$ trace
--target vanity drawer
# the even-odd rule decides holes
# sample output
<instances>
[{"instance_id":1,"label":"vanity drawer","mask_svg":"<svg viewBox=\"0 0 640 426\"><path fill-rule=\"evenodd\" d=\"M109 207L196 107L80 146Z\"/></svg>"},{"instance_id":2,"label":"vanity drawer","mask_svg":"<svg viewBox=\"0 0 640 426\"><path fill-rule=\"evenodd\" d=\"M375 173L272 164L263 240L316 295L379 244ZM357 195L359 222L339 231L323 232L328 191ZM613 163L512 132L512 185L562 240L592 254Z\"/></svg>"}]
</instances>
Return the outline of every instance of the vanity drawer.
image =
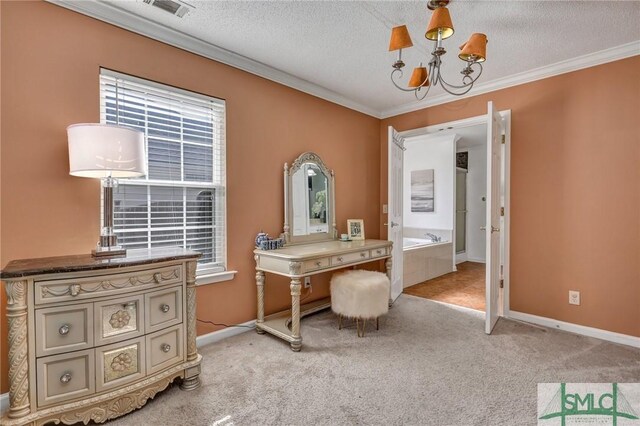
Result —
<instances>
[{"instance_id":1,"label":"vanity drawer","mask_svg":"<svg viewBox=\"0 0 640 426\"><path fill-rule=\"evenodd\" d=\"M96 391L99 392L123 385L141 378L145 376L145 337L138 338L102 347L96 349Z\"/></svg>"},{"instance_id":2,"label":"vanity drawer","mask_svg":"<svg viewBox=\"0 0 640 426\"><path fill-rule=\"evenodd\" d=\"M183 332L182 325L178 325L146 336L146 358L147 374L151 374L169 367L184 360L184 355L182 350L183 346Z\"/></svg>"},{"instance_id":3,"label":"vanity drawer","mask_svg":"<svg viewBox=\"0 0 640 426\"><path fill-rule=\"evenodd\" d=\"M369 250L364 250L366 251L362 251L335 256L332 256L331 261L332 266L337 266L337 265L353 263L368 259L369 257Z\"/></svg>"},{"instance_id":4,"label":"vanity drawer","mask_svg":"<svg viewBox=\"0 0 640 426\"><path fill-rule=\"evenodd\" d=\"M144 295L138 295L97 302L94 304L95 322L96 326L95 331L95 336L96 346L99 346L124 340L140 336L144 333L143 314L144 310Z\"/></svg>"},{"instance_id":5,"label":"vanity drawer","mask_svg":"<svg viewBox=\"0 0 640 426\"><path fill-rule=\"evenodd\" d=\"M371 257L372 258L380 257L385 256L388 254L388 248L386 247L382 247L384 248L373 249L370 251Z\"/></svg>"},{"instance_id":6,"label":"vanity drawer","mask_svg":"<svg viewBox=\"0 0 640 426\"><path fill-rule=\"evenodd\" d=\"M97 297L108 295L117 295L125 292L182 282L183 276L182 265L175 265L162 268L107 275L75 278L71 279L35 281L35 302L38 304L67 301Z\"/></svg>"},{"instance_id":7,"label":"vanity drawer","mask_svg":"<svg viewBox=\"0 0 640 426\"><path fill-rule=\"evenodd\" d=\"M146 333L153 332L182 322L182 286L177 286L168 289L145 294L145 311Z\"/></svg>"},{"instance_id":8,"label":"vanity drawer","mask_svg":"<svg viewBox=\"0 0 640 426\"><path fill-rule=\"evenodd\" d=\"M83 304L35 310L36 342L36 356L38 357L91 348L94 344L93 323L93 304Z\"/></svg>"},{"instance_id":9,"label":"vanity drawer","mask_svg":"<svg viewBox=\"0 0 640 426\"><path fill-rule=\"evenodd\" d=\"M322 259L318 259L305 261L304 260L302 269L305 273L306 272L322 269L330 267L329 266L329 258L320 258Z\"/></svg>"},{"instance_id":10,"label":"vanity drawer","mask_svg":"<svg viewBox=\"0 0 640 426\"><path fill-rule=\"evenodd\" d=\"M95 392L94 350L90 349L71 353L51 356L37 359L37 402L40 407L87 396Z\"/></svg>"}]
</instances>

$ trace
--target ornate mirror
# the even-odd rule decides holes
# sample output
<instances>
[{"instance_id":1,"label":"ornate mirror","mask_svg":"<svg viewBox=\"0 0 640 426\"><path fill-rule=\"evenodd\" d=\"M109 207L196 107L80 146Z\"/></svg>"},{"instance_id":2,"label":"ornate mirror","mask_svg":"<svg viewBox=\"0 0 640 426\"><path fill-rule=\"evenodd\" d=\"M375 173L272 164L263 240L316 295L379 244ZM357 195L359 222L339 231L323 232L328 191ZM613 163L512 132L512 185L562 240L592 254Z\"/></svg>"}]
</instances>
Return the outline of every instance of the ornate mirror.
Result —
<instances>
[{"instance_id":1,"label":"ornate mirror","mask_svg":"<svg viewBox=\"0 0 640 426\"><path fill-rule=\"evenodd\" d=\"M285 162L284 169L285 203L284 237L286 244L294 244L336 239L335 211L335 202L334 197L335 187L333 171L328 169L317 154L310 152L305 152L298 157L289 168Z\"/></svg>"}]
</instances>

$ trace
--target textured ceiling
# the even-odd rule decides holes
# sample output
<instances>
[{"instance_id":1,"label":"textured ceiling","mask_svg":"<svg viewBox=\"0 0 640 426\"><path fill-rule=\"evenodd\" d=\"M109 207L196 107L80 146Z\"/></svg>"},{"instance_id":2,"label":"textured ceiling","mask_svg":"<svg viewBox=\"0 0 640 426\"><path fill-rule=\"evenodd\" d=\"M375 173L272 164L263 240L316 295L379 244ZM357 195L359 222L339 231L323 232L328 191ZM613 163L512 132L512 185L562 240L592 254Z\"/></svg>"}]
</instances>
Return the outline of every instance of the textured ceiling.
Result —
<instances>
[{"instance_id":1,"label":"textured ceiling","mask_svg":"<svg viewBox=\"0 0 640 426\"><path fill-rule=\"evenodd\" d=\"M430 15L425 2L297 1L293 2L219 1L187 0L196 7L182 19L137 0L106 1L106 3L254 60L330 90L373 110L383 112L404 105L417 102L411 93L400 92L392 86L389 76L396 53L387 51L391 26L407 24L415 46L403 53L407 73L421 61L427 62L433 45L423 37ZM480 81L484 83L583 55L640 40L640 2L584 1L474 1L454 0L449 6L456 33L443 43L448 52L444 57L444 75L451 82L459 81L462 62L457 57L458 46L473 32L487 33L489 41L484 71ZM430 92L429 97L443 92L437 87Z\"/></svg>"}]
</instances>

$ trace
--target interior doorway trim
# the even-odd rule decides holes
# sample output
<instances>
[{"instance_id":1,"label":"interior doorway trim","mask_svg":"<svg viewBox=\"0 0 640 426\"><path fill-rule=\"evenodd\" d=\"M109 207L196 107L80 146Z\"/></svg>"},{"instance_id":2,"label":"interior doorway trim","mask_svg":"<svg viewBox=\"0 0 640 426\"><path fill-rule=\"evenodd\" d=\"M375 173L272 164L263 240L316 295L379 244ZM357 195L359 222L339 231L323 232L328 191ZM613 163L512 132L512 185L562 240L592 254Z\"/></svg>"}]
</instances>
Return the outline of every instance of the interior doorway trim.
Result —
<instances>
[{"instance_id":1,"label":"interior doorway trim","mask_svg":"<svg viewBox=\"0 0 640 426\"><path fill-rule=\"evenodd\" d=\"M504 317L508 317L510 313L509 297L510 279L510 202L511 148L511 109L498 111L503 120L505 135L503 159L504 157L504 218L502 234L503 238L504 255L502 261L503 269L502 273L503 285L501 310L500 315ZM406 130L398 133L405 138L411 138L426 135L436 135L442 131L455 132L455 130L487 123L487 114L477 116L413 129Z\"/></svg>"}]
</instances>

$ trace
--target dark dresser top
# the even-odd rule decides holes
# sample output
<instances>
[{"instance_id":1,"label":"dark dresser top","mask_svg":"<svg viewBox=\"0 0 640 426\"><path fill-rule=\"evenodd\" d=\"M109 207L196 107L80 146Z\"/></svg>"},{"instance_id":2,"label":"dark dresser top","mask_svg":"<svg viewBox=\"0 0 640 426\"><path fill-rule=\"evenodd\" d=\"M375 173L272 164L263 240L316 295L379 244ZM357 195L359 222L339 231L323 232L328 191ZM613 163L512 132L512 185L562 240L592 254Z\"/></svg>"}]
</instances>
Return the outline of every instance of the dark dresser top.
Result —
<instances>
[{"instance_id":1,"label":"dark dresser top","mask_svg":"<svg viewBox=\"0 0 640 426\"><path fill-rule=\"evenodd\" d=\"M140 265L157 263L166 261L186 259L197 259L202 255L198 252L178 247L168 247L164 248L142 249L132 249L127 251L126 257L105 258L95 258L91 254L73 255L28 259L10 261L0 273L0 279L15 278L43 274L87 271L103 269L114 269Z\"/></svg>"}]
</instances>

